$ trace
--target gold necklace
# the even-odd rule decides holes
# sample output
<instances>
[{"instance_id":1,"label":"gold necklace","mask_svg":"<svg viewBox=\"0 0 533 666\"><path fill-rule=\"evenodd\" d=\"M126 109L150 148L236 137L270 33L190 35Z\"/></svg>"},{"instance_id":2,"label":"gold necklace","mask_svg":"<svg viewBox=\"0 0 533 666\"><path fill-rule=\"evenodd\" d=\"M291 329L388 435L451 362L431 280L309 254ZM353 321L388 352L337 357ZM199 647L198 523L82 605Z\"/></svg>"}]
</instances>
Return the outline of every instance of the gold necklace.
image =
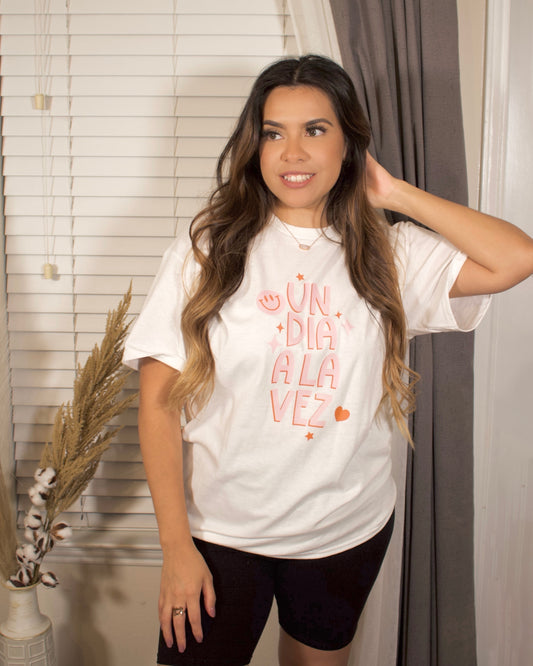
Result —
<instances>
[{"instance_id":1,"label":"gold necklace","mask_svg":"<svg viewBox=\"0 0 533 666\"><path fill-rule=\"evenodd\" d=\"M291 235L298 245L299 249L306 251L310 250L320 237L319 233L314 240L310 244L306 243L302 243L294 234L286 223L281 220L280 221L288 232Z\"/></svg>"}]
</instances>

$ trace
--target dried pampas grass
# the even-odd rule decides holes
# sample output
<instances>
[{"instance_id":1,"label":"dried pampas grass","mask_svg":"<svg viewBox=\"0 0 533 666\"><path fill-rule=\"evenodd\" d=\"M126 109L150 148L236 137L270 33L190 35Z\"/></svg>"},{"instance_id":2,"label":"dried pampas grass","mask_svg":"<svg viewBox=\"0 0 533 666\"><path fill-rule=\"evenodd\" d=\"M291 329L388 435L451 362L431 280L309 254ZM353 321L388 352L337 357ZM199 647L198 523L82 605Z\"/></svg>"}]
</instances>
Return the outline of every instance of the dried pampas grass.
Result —
<instances>
[{"instance_id":1,"label":"dried pampas grass","mask_svg":"<svg viewBox=\"0 0 533 666\"><path fill-rule=\"evenodd\" d=\"M0 463L0 574L3 580L6 580L17 571L18 565L15 554L17 546L17 540L15 518L15 511L5 479L2 468Z\"/></svg>"},{"instance_id":2,"label":"dried pampas grass","mask_svg":"<svg viewBox=\"0 0 533 666\"><path fill-rule=\"evenodd\" d=\"M116 309L108 313L105 334L100 347L95 345L84 366L78 366L72 402L61 405L56 414L51 443L44 448L40 463L41 468L53 468L57 475L57 483L51 491L46 503L47 519L49 523L78 499L93 477L102 455L108 447L111 440L122 426L106 429L106 425L132 403L137 394L118 399L130 372L125 372L122 363L123 346L130 324L126 322L126 316L131 300L131 286Z\"/></svg>"},{"instance_id":3,"label":"dried pampas grass","mask_svg":"<svg viewBox=\"0 0 533 666\"><path fill-rule=\"evenodd\" d=\"M28 512L24 522L26 543L17 548L13 509L3 475L0 479L0 574L18 588L40 582L51 587L57 586L57 579L52 572L41 572L42 559L57 541L62 541L70 535L71 529L65 522L54 522L58 515L70 507L81 495L94 475L102 455L121 426L108 428L108 423L128 407L136 398L136 394L120 397L121 392L130 373L125 371L122 365L124 343L130 324L125 321L131 300L131 285L116 309L108 313L105 332L101 345L94 346L84 366L79 365L74 384L72 401L60 406L55 417L51 443L47 444L41 457L40 465L35 474L35 484L28 492L33 506Z\"/></svg>"}]
</instances>

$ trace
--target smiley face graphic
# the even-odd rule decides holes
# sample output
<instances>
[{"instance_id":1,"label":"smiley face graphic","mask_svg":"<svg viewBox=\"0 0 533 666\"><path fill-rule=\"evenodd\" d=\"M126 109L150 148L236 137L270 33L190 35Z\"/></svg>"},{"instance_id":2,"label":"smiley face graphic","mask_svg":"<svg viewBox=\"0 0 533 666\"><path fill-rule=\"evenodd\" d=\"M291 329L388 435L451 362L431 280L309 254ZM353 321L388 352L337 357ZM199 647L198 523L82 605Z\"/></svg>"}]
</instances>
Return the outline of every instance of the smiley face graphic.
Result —
<instances>
[{"instance_id":1,"label":"smiley face graphic","mask_svg":"<svg viewBox=\"0 0 533 666\"><path fill-rule=\"evenodd\" d=\"M262 312L269 314L275 314L281 311L285 305L284 297L277 292L269 290L264 290L257 296L257 305Z\"/></svg>"}]
</instances>

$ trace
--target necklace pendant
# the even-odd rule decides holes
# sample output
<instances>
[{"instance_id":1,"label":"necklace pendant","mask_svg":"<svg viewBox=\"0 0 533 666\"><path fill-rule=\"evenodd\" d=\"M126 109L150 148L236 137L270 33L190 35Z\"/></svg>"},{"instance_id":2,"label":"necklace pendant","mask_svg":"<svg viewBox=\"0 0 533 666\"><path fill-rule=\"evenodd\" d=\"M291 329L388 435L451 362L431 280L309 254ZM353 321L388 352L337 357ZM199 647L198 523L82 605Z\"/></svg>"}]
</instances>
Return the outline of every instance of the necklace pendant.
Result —
<instances>
[{"instance_id":1,"label":"necklace pendant","mask_svg":"<svg viewBox=\"0 0 533 666\"><path fill-rule=\"evenodd\" d=\"M298 247L300 248L298 249L304 250L306 251L310 249L310 245L304 244L303 243L299 243Z\"/></svg>"}]
</instances>

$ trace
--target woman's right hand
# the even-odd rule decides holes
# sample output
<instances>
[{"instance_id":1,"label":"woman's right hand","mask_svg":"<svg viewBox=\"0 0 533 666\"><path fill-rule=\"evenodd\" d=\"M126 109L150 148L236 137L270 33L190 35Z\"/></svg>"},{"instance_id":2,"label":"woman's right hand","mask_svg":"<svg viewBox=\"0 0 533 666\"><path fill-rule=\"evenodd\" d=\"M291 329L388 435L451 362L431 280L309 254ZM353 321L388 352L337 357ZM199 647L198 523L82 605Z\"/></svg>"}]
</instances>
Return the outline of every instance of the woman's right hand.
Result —
<instances>
[{"instance_id":1,"label":"woman's right hand","mask_svg":"<svg viewBox=\"0 0 533 666\"><path fill-rule=\"evenodd\" d=\"M181 653L186 649L185 626L187 620L190 624L193 635L198 642L202 642L203 634L201 622L200 599L202 593L205 610L211 617L215 617L215 605L216 599L211 574L202 556L191 541L190 545L185 546L176 551L164 551L159 602L159 619L166 646L171 647L173 643L172 628L173 624L177 642L178 649ZM173 608L185 608L185 614L173 615Z\"/></svg>"}]
</instances>

